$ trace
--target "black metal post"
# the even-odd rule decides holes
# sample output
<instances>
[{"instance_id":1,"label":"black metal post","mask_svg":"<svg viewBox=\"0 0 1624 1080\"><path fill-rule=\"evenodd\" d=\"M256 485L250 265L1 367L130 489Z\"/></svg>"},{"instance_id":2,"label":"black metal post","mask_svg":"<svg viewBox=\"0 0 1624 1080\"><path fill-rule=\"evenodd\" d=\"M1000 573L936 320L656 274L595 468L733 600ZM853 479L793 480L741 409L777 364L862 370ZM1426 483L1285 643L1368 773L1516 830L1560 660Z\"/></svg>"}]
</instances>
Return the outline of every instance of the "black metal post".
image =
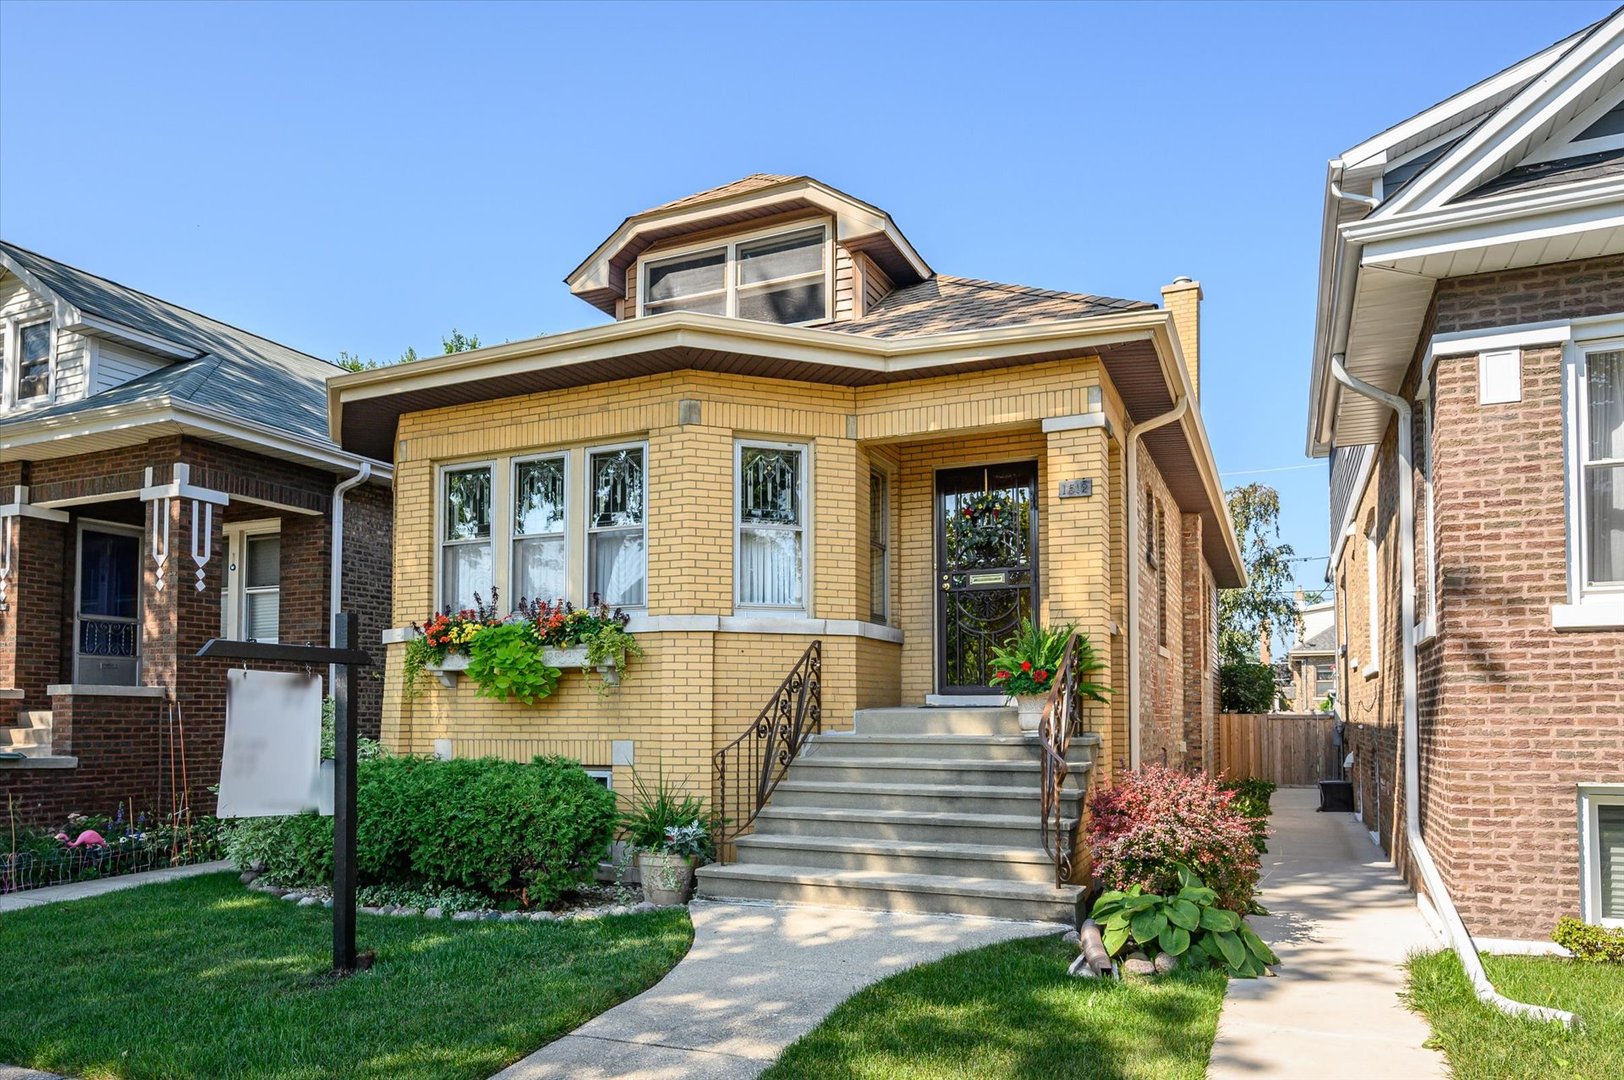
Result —
<instances>
[{"instance_id":1,"label":"black metal post","mask_svg":"<svg viewBox=\"0 0 1624 1080\"><path fill-rule=\"evenodd\" d=\"M343 974L354 970L356 957L355 925L356 919L356 833L357 733L352 711L357 695L357 666L353 664L336 665L333 690L334 702L335 765L334 816L333 962L334 973ZM352 612L334 613L334 641L337 648L353 651L358 648L357 618Z\"/></svg>"}]
</instances>

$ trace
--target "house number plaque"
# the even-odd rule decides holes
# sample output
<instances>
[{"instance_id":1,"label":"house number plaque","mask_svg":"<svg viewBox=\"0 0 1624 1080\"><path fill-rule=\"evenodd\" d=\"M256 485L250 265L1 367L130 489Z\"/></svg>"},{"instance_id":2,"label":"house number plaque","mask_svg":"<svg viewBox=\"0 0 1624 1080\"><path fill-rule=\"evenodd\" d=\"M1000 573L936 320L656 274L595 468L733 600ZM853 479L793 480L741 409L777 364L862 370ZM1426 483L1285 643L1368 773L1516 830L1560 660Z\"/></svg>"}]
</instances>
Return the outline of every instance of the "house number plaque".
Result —
<instances>
[{"instance_id":1,"label":"house number plaque","mask_svg":"<svg viewBox=\"0 0 1624 1080\"><path fill-rule=\"evenodd\" d=\"M1058 497L1067 498L1092 497L1092 478L1087 478L1062 480L1059 483Z\"/></svg>"}]
</instances>

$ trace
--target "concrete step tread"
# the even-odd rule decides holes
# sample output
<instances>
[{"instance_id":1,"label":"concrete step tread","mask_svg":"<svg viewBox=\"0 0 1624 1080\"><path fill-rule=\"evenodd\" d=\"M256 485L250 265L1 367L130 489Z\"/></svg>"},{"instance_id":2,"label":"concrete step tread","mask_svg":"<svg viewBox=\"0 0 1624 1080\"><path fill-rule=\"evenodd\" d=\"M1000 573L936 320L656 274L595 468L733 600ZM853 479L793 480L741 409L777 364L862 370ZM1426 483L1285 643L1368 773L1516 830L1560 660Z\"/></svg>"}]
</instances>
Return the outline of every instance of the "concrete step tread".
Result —
<instances>
[{"instance_id":1,"label":"concrete step tread","mask_svg":"<svg viewBox=\"0 0 1624 1080\"><path fill-rule=\"evenodd\" d=\"M877 744L902 743L913 745L937 743L974 746L989 745L1012 746L1018 745L1038 747L1037 736L998 734L973 734L955 733L931 734L865 733L837 731L817 733L808 740L810 745L834 745L844 742ZM1073 738L1073 746L1083 742L1085 736Z\"/></svg>"},{"instance_id":2,"label":"concrete step tread","mask_svg":"<svg viewBox=\"0 0 1624 1080\"><path fill-rule=\"evenodd\" d=\"M978 770L1012 772L1034 772L1040 769L1041 763L1037 758L1027 761L1016 760L894 757L876 757L844 756L821 752L796 758L793 766L853 768L952 770ZM1073 769L1087 767L1086 765L1074 764Z\"/></svg>"},{"instance_id":3,"label":"concrete step tread","mask_svg":"<svg viewBox=\"0 0 1624 1080\"><path fill-rule=\"evenodd\" d=\"M1004 879L915 874L868 870L846 870L778 864L731 864L702 866L697 873L706 882L724 883L729 880L748 880L795 884L923 893L946 893L995 899L1056 901L1074 901L1083 891L1079 885L1056 886L1046 882L1023 882Z\"/></svg>"},{"instance_id":4,"label":"concrete step tread","mask_svg":"<svg viewBox=\"0 0 1624 1080\"><path fill-rule=\"evenodd\" d=\"M984 814L956 812L815 807L775 806L770 804L758 814L757 820L781 818L863 822L929 824L947 827L987 827L1036 828L1039 824L1036 813L1016 814ZM1076 818L1067 818L1064 823L1069 827L1076 825Z\"/></svg>"},{"instance_id":5,"label":"concrete step tread","mask_svg":"<svg viewBox=\"0 0 1624 1080\"><path fill-rule=\"evenodd\" d=\"M1019 799L1039 800L1041 793L1038 786L994 786L951 784L921 784L891 783L883 785L851 781L785 779L778 784L776 791L834 793L872 795L906 795L918 797L945 797ZM1074 788L1062 792L1062 799L1074 801L1081 799L1082 793Z\"/></svg>"},{"instance_id":6,"label":"concrete step tread","mask_svg":"<svg viewBox=\"0 0 1624 1080\"><path fill-rule=\"evenodd\" d=\"M1048 863L1052 861L1048 853L1037 847L884 840L837 837L755 833L737 839L735 843L741 850L760 847L809 849L895 856L926 856L936 858L958 858L1005 862Z\"/></svg>"}]
</instances>

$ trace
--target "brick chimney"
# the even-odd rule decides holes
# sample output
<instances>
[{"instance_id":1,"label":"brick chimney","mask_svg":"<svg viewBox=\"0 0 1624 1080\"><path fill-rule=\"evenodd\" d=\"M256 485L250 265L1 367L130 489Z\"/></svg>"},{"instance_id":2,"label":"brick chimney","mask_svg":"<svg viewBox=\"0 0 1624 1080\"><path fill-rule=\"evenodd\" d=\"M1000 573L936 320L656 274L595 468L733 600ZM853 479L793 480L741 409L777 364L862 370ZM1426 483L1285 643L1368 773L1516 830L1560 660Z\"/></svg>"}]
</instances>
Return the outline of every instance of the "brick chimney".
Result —
<instances>
[{"instance_id":1,"label":"brick chimney","mask_svg":"<svg viewBox=\"0 0 1624 1080\"><path fill-rule=\"evenodd\" d=\"M1164 309L1171 312L1196 398L1200 397L1200 306L1203 295L1200 283L1183 275L1161 289Z\"/></svg>"}]
</instances>

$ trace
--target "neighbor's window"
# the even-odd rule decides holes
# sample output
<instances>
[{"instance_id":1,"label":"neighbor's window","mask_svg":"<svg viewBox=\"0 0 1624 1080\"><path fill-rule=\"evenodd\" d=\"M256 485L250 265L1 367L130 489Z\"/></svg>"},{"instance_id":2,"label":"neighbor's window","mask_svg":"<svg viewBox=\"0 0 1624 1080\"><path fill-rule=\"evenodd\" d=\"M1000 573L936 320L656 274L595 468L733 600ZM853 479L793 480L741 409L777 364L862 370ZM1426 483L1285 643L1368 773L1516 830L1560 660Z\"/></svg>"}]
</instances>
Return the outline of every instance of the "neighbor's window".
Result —
<instances>
[{"instance_id":1,"label":"neighbor's window","mask_svg":"<svg viewBox=\"0 0 1624 1080\"><path fill-rule=\"evenodd\" d=\"M280 534L275 532L244 535L241 559L241 637L246 640L274 643L278 641L280 586Z\"/></svg>"},{"instance_id":2,"label":"neighbor's window","mask_svg":"<svg viewBox=\"0 0 1624 1080\"><path fill-rule=\"evenodd\" d=\"M689 252L645 263L641 308L644 315L691 311L785 324L817 322L829 319L828 248L826 227L820 226Z\"/></svg>"},{"instance_id":3,"label":"neighbor's window","mask_svg":"<svg viewBox=\"0 0 1624 1080\"><path fill-rule=\"evenodd\" d=\"M805 509L805 447L792 445L741 442L738 447L737 482L737 602L739 606L804 611L805 550L804 539Z\"/></svg>"},{"instance_id":4,"label":"neighbor's window","mask_svg":"<svg viewBox=\"0 0 1624 1080\"><path fill-rule=\"evenodd\" d=\"M888 593L889 501L888 476L884 473L875 469L870 476L870 599L871 621L882 624L888 622Z\"/></svg>"},{"instance_id":5,"label":"neighbor's window","mask_svg":"<svg viewBox=\"0 0 1624 1080\"><path fill-rule=\"evenodd\" d=\"M1624 928L1624 785L1580 786L1581 868L1583 891L1581 909L1585 921Z\"/></svg>"},{"instance_id":6,"label":"neighbor's window","mask_svg":"<svg viewBox=\"0 0 1624 1080\"><path fill-rule=\"evenodd\" d=\"M1580 485L1582 558L1586 587L1624 588L1624 349L1587 353L1584 357L1581 454L1581 480Z\"/></svg>"},{"instance_id":7,"label":"neighbor's window","mask_svg":"<svg viewBox=\"0 0 1624 1080\"><path fill-rule=\"evenodd\" d=\"M646 486L644 451L640 446L596 450L589 457L588 593L613 606L638 607L645 605L647 568L645 504Z\"/></svg>"},{"instance_id":8,"label":"neighbor's window","mask_svg":"<svg viewBox=\"0 0 1624 1080\"><path fill-rule=\"evenodd\" d=\"M443 472L441 584L441 604L455 610L474 607L476 592L485 602L490 602L493 579L492 537L493 471L489 465L448 469Z\"/></svg>"},{"instance_id":9,"label":"neighbor's window","mask_svg":"<svg viewBox=\"0 0 1624 1080\"><path fill-rule=\"evenodd\" d=\"M509 592L513 600L554 601L564 597L567 591L566 524L566 456L554 456L519 461L514 464L513 491L514 499L512 557Z\"/></svg>"},{"instance_id":10,"label":"neighbor's window","mask_svg":"<svg viewBox=\"0 0 1624 1080\"><path fill-rule=\"evenodd\" d=\"M1168 644L1168 555L1169 549L1166 531L1166 521L1165 510L1159 499L1155 504L1155 528L1156 544L1159 554L1156 575L1157 601L1158 645L1165 648Z\"/></svg>"},{"instance_id":11,"label":"neighbor's window","mask_svg":"<svg viewBox=\"0 0 1624 1080\"><path fill-rule=\"evenodd\" d=\"M1315 682L1315 694L1317 699L1322 701L1335 690L1335 668L1333 663L1327 662L1314 664Z\"/></svg>"},{"instance_id":12,"label":"neighbor's window","mask_svg":"<svg viewBox=\"0 0 1624 1080\"><path fill-rule=\"evenodd\" d=\"M18 329L18 367L15 399L19 404L47 398L51 392L51 327L48 321L23 326Z\"/></svg>"}]
</instances>

